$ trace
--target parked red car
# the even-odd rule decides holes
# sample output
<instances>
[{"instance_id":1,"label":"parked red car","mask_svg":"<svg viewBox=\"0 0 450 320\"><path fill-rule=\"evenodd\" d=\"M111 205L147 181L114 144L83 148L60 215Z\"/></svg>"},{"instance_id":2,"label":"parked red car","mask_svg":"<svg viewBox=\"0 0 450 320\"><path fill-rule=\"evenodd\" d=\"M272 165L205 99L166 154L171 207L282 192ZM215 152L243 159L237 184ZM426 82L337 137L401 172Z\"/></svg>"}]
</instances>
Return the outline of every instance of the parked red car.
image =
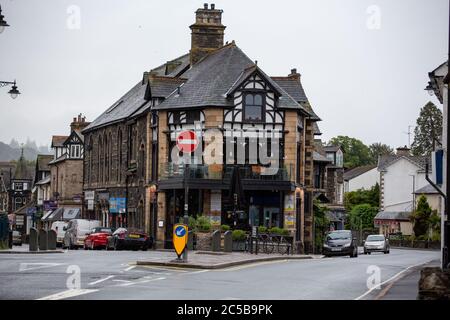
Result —
<instances>
[{"instance_id":1,"label":"parked red car","mask_svg":"<svg viewBox=\"0 0 450 320\"><path fill-rule=\"evenodd\" d=\"M91 232L87 234L87 236L84 241L84 249L86 250L91 249L89 250L94 250L98 248L106 248L106 247L108 243L108 239L112 234L112 229L110 228L101 227L97 227L91 230Z\"/></svg>"}]
</instances>

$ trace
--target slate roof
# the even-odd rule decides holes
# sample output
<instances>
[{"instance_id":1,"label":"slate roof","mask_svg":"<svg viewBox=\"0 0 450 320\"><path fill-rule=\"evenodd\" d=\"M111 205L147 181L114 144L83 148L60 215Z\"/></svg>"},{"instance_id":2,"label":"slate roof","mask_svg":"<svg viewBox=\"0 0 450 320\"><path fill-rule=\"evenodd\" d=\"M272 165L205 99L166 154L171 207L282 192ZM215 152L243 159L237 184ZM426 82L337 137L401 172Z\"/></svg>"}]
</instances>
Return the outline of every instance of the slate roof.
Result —
<instances>
[{"instance_id":1,"label":"slate roof","mask_svg":"<svg viewBox=\"0 0 450 320\"><path fill-rule=\"evenodd\" d=\"M429 184L415 191L415 194L439 194L439 192L433 187Z\"/></svg>"},{"instance_id":2,"label":"slate roof","mask_svg":"<svg viewBox=\"0 0 450 320\"><path fill-rule=\"evenodd\" d=\"M321 132L319 127L317 123L318 122L313 122L313 131L314 135L322 135L322 132Z\"/></svg>"},{"instance_id":3,"label":"slate roof","mask_svg":"<svg viewBox=\"0 0 450 320\"><path fill-rule=\"evenodd\" d=\"M63 147L64 145L64 143L69 136L58 136L54 135L53 137L52 135L52 140L51 145L52 149L54 147Z\"/></svg>"},{"instance_id":4,"label":"slate roof","mask_svg":"<svg viewBox=\"0 0 450 320\"><path fill-rule=\"evenodd\" d=\"M180 87L180 94L174 92L163 102L154 108L156 110L164 110L177 108L184 109L188 108L217 106L222 107L233 107L234 100L226 96L255 71L261 74L269 83L277 91L282 95L279 98L279 107L303 110L305 109L299 104L273 80L269 77L238 47L232 42L213 52L202 59L181 76L188 80Z\"/></svg>"},{"instance_id":5,"label":"slate roof","mask_svg":"<svg viewBox=\"0 0 450 320\"><path fill-rule=\"evenodd\" d=\"M39 171L50 171L50 167L48 166L49 162L53 160L53 155L46 155L38 154L37 157L36 164L38 172Z\"/></svg>"},{"instance_id":6,"label":"slate roof","mask_svg":"<svg viewBox=\"0 0 450 320\"><path fill-rule=\"evenodd\" d=\"M347 181L357 177L377 167L376 165L368 165L364 166L361 166L350 169L345 171L344 174L344 180Z\"/></svg>"},{"instance_id":7,"label":"slate roof","mask_svg":"<svg viewBox=\"0 0 450 320\"><path fill-rule=\"evenodd\" d=\"M395 211L390 212L386 211L381 211L375 216L374 220L397 220L408 221L410 220L411 212L401 212Z\"/></svg>"},{"instance_id":8,"label":"slate roof","mask_svg":"<svg viewBox=\"0 0 450 320\"><path fill-rule=\"evenodd\" d=\"M333 162L326 157L315 151L313 153L313 161L318 162L328 162L330 163Z\"/></svg>"},{"instance_id":9,"label":"slate roof","mask_svg":"<svg viewBox=\"0 0 450 320\"><path fill-rule=\"evenodd\" d=\"M323 149L325 152L337 152L340 148L341 150L340 146L335 146L331 145L329 146L324 146Z\"/></svg>"},{"instance_id":10,"label":"slate roof","mask_svg":"<svg viewBox=\"0 0 450 320\"><path fill-rule=\"evenodd\" d=\"M431 160L429 157L422 156L402 155L382 155L379 157L378 166L378 170L381 171L386 170L386 168L398 160L402 158L406 159L414 163L423 170L425 170L425 165L427 160L428 160L429 166L429 171L432 169Z\"/></svg>"},{"instance_id":11,"label":"slate roof","mask_svg":"<svg viewBox=\"0 0 450 320\"><path fill-rule=\"evenodd\" d=\"M151 70L150 73L159 76L177 77L185 71L185 69L189 67L190 63L190 54L188 53L181 56L167 62ZM168 64L172 64L179 65L172 70L173 71L167 72L167 67Z\"/></svg>"},{"instance_id":12,"label":"slate roof","mask_svg":"<svg viewBox=\"0 0 450 320\"><path fill-rule=\"evenodd\" d=\"M299 79L297 78L286 76L288 77L271 77L274 81L296 101L300 103L301 102L308 102L306 95Z\"/></svg>"},{"instance_id":13,"label":"slate roof","mask_svg":"<svg viewBox=\"0 0 450 320\"><path fill-rule=\"evenodd\" d=\"M135 86L92 122L81 132L87 132L95 128L103 126L107 124L118 122L130 116L144 105L152 102L144 100L147 84L141 80Z\"/></svg>"}]
</instances>

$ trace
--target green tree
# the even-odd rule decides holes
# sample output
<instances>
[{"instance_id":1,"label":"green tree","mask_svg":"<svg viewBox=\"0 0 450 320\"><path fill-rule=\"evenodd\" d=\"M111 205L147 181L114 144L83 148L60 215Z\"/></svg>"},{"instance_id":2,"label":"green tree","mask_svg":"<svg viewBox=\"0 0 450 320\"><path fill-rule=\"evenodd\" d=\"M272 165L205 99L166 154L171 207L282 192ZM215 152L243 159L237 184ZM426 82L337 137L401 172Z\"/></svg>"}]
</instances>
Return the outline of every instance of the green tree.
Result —
<instances>
[{"instance_id":1,"label":"green tree","mask_svg":"<svg viewBox=\"0 0 450 320\"><path fill-rule=\"evenodd\" d=\"M431 102L428 102L425 106L421 108L419 117L418 117L416 122L417 126L415 127L414 134L414 140L412 144L412 153L417 156L428 155L435 149L436 145L440 144L440 140L442 135L442 111Z\"/></svg>"},{"instance_id":2,"label":"green tree","mask_svg":"<svg viewBox=\"0 0 450 320\"><path fill-rule=\"evenodd\" d=\"M325 235L329 228L330 222L326 215L329 209L318 201L316 200L313 205L314 221L314 233L315 237L314 242L316 250L321 250L324 241Z\"/></svg>"},{"instance_id":3,"label":"green tree","mask_svg":"<svg viewBox=\"0 0 450 320\"><path fill-rule=\"evenodd\" d=\"M374 229L374 219L378 212L378 207L374 207L369 204L360 204L354 206L348 215L348 221L347 223L349 228L353 230L359 230L362 226L362 229Z\"/></svg>"},{"instance_id":4,"label":"green tree","mask_svg":"<svg viewBox=\"0 0 450 320\"><path fill-rule=\"evenodd\" d=\"M344 202L347 212L349 212L357 205L367 204L378 209L380 200L380 188L378 183L369 190L360 189L355 191L345 193L344 198Z\"/></svg>"},{"instance_id":5,"label":"green tree","mask_svg":"<svg viewBox=\"0 0 450 320\"><path fill-rule=\"evenodd\" d=\"M334 145L340 145L344 150L344 166L348 168L371 164L371 160L370 151L369 147L367 146L361 141L357 139L346 136L338 136L331 139L329 144Z\"/></svg>"},{"instance_id":6,"label":"green tree","mask_svg":"<svg viewBox=\"0 0 450 320\"><path fill-rule=\"evenodd\" d=\"M379 155L393 155L395 154L393 149L389 145L378 142L379 143L372 143L369 147L370 150L371 164L377 164Z\"/></svg>"},{"instance_id":7,"label":"green tree","mask_svg":"<svg viewBox=\"0 0 450 320\"><path fill-rule=\"evenodd\" d=\"M432 210L425 196L421 195L419 198L416 211L411 215L411 219L413 223L413 229L415 237L426 236L429 230L430 224L430 219L432 212Z\"/></svg>"}]
</instances>

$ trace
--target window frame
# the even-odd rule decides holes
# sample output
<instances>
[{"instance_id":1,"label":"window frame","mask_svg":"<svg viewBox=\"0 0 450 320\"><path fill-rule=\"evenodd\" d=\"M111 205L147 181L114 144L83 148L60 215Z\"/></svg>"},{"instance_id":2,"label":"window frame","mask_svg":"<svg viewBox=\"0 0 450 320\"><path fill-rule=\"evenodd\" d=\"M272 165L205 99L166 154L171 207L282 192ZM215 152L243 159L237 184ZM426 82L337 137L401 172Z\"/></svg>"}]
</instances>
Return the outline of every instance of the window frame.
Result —
<instances>
[{"instance_id":1,"label":"window frame","mask_svg":"<svg viewBox=\"0 0 450 320\"><path fill-rule=\"evenodd\" d=\"M251 91L245 91L243 92L242 105L242 122L245 123L265 123L266 105L266 96L265 91L261 90L262 91L257 91L253 90ZM255 95L260 95L262 99L261 110L261 120L255 120L247 119L246 112L246 110L247 106L255 106L253 107L259 106L254 104L252 105L247 105L246 101L248 99L246 99L248 95L252 95L254 99Z\"/></svg>"}]
</instances>

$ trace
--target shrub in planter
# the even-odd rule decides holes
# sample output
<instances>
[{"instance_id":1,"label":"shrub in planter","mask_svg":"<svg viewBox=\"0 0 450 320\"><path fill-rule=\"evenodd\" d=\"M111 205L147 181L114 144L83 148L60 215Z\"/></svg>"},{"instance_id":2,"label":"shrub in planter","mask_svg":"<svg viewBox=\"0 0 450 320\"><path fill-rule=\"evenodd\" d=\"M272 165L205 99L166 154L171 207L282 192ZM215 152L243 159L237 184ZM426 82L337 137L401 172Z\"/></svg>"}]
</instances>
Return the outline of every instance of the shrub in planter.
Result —
<instances>
[{"instance_id":1,"label":"shrub in planter","mask_svg":"<svg viewBox=\"0 0 450 320\"><path fill-rule=\"evenodd\" d=\"M225 232L230 230L230 226L226 225L221 225L220 228L222 232Z\"/></svg>"},{"instance_id":2,"label":"shrub in planter","mask_svg":"<svg viewBox=\"0 0 450 320\"><path fill-rule=\"evenodd\" d=\"M289 235L289 231L285 229L277 227L273 227L273 228L268 229L269 233L273 234L282 235L286 236Z\"/></svg>"},{"instance_id":3,"label":"shrub in planter","mask_svg":"<svg viewBox=\"0 0 450 320\"><path fill-rule=\"evenodd\" d=\"M196 231L201 232L210 232L212 227L210 222L209 219L203 216L199 216L196 221Z\"/></svg>"},{"instance_id":4,"label":"shrub in planter","mask_svg":"<svg viewBox=\"0 0 450 320\"><path fill-rule=\"evenodd\" d=\"M194 217L190 216L189 215L188 226L189 231L195 231L196 227L196 219ZM179 220L179 223L183 224L184 223L184 219L182 216Z\"/></svg>"},{"instance_id":5,"label":"shrub in planter","mask_svg":"<svg viewBox=\"0 0 450 320\"><path fill-rule=\"evenodd\" d=\"M258 233L262 234L267 233L267 229L268 231L267 227L261 226L259 226L258 229Z\"/></svg>"},{"instance_id":6,"label":"shrub in planter","mask_svg":"<svg viewBox=\"0 0 450 320\"><path fill-rule=\"evenodd\" d=\"M237 229L232 231L232 237L233 241L242 241L246 240L246 235L245 231Z\"/></svg>"}]
</instances>

